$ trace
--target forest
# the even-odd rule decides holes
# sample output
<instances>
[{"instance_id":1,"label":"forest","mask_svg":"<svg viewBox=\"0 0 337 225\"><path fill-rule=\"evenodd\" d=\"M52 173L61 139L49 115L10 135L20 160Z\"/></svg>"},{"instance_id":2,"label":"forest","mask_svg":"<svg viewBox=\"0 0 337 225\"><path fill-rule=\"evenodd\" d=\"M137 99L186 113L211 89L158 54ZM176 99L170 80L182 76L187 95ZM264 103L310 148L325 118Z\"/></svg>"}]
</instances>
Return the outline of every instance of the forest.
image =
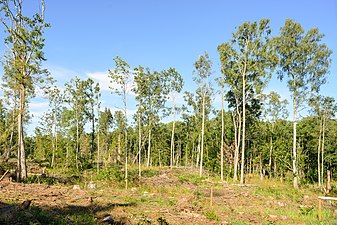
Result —
<instances>
[{"instance_id":1,"label":"forest","mask_svg":"<svg viewBox=\"0 0 337 225\"><path fill-rule=\"evenodd\" d=\"M2 58L3 68L0 105L0 168L12 170L13 181L30 183L36 175L30 170L36 164L52 173L81 174L91 171L96 176L108 176L112 173L118 174L117 178L125 189L134 186L134 182L153 168L160 170L172 170L182 168L197 170L200 177L210 177L220 181L244 185L249 183L253 175L266 182L278 181L292 184L294 189L313 185L326 194L331 190L330 184L326 185L327 180L334 180L337 165L336 156L337 123L335 116L337 105L333 97L321 95L320 91L329 80L332 50L324 43L324 36L316 27L306 30L296 21L287 19L279 30L271 30L269 19L245 22L235 28L231 37L224 37L226 41L216 46L221 64L221 71L215 72L209 54L205 52L196 57L192 74L195 83L194 90L184 91L184 78L173 66L161 71L152 70L145 65L133 67L124 59L118 56L114 58L111 68L107 68L110 81L111 100L121 107L116 110L102 106L100 85L90 78L84 79L75 76L62 86L57 86L53 75L41 66L46 59L44 55L44 29L54 29L44 20L44 0L41 4L41 11L30 17L23 15L22 0L5 0L0 3L2 28L6 35L2 45L7 49ZM28 136L26 129L30 122L29 105L39 91L50 104L33 133ZM272 76L287 85L291 98L287 100L275 91L265 92ZM130 94L134 96L138 109L132 116L128 115ZM221 99L221 108L216 108L214 102L216 98ZM184 104L177 104L177 96L183 96Z\"/></svg>"}]
</instances>

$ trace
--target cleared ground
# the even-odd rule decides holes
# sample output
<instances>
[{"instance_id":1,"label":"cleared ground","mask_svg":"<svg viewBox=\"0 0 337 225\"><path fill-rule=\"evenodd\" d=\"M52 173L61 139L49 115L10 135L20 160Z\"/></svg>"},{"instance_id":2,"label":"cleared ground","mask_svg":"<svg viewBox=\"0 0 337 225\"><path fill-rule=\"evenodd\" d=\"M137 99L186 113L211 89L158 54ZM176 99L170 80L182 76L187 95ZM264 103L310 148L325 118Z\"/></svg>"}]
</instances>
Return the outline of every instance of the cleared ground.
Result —
<instances>
[{"instance_id":1,"label":"cleared ground","mask_svg":"<svg viewBox=\"0 0 337 225\"><path fill-rule=\"evenodd\" d=\"M322 194L318 189L311 187L303 187L297 191L293 190L290 183L273 180L261 180L256 177L247 177L247 185L230 184L205 177L199 178L196 171L192 169L162 169L154 168L152 175L140 179L130 184L128 190L123 189L120 184L107 180L98 180L87 174L79 183L70 184L66 182L57 185L37 184L25 184L10 182L7 178L0 182L0 224L103 224L103 219L111 215L110 224L319 224L317 215L318 201L317 196ZM324 202L323 211L323 224L337 224L337 218L335 214L336 207L333 202ZM61 179L55 176L48 179Z\"/></svg>"}]
</instances>

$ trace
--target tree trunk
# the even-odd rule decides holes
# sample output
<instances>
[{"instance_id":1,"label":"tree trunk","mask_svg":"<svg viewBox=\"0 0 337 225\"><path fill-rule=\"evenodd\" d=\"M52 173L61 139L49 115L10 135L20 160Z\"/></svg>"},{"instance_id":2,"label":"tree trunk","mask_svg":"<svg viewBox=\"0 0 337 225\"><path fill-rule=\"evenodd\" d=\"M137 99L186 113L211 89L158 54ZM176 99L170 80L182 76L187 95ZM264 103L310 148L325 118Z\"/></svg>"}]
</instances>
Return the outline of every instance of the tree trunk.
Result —
<instances>
[{"instance_id":1,"label":"tree trunk","mask_svg":"<svg viewBox=\"0 0 337 225\"><path fill-rule=\"evenodd\" d=\"M221 124L222 122L221 129L221 150L220 157L221 157L220 161L221 177L221 181L224 181L223 173L224 167L224 89L223 85L225 84L222 84L222 99L221 116ZM223 75L222 74L222 83L224 79Z\"/></svg>"},{"instance_id":2,"label":"tree trunk","mask_svg":"<svg viewBox=\"0 0 337 225\"><path fill-rule=\"evenodd\" d=\"M75 155L76 167L78 170L78 161L79 145L79 122L77 109L75 110L76 116L76 151Z\"/></svg>"},{"instance_id":3,"label":"tree trunk","mask_svg":"<svg viewBox=\"0 0 337 225\"><path fill-rule=\"evenodd\" d=\"M151 151L151 128L152 130L151 125L151 120L150 118L149 125L148 130L149 128L148 135L148 144L147 159L147 169L150 165L150 161Z\"/></svg>"},{"instance_id":4,"label":"tree trunk","mask_svg":"<svg viewBox=\"0 0 337 225\"><path fill-rule=\"evenodd\" d=\"M18 166L17 177L18 181L22 181L26 179L27 177L26 159L25 152L24 140L23 125L23 116L25 109L25 103L26 99L25 90L23 86L20 89L20 99L18 117Z\"/></svg>"},{"instance_id":5,"label":"tree trunk","mask_svg":"<svg viewBox=\"0 0 337 225\"><path fill-rule=\"evenodd\" d=\"M174 141L175 127L175 123L176 113L174 99L173 97L173 103L174 117L172 127L171 140L170 155L170 168L172 169L174 162L174 157L175 159L174 152Z\"/></svg>"},{"instance_id":6,"label":"tree trunk","mask_svg":"<svg viewBox=\"0 0 337 225\"><path fill-rule=\"evenodd\" d=\"M317 164L318 168L318 186L321 187L321 169L320 162L321 164L320 160L322 159L320 159L321 151L320 153L321 149L321 145L322 129L322 120L320 120L320 129L319 133L318 146L318 150L317 155L318 153L317 157L318 156Z\"/></svg>"},{"instance_id":7,"label":"tree trunk","mask_svg":"<svg viewBox=\"0 0 337 225\"><path fill-rule=\"evenodd\" d=\"M241 161L241 171L240 180L240 184L243 184L244 182L244 171L245 165L244 167L245 161L245 132L246 120L245 116L246 112L245 106L246 102L246 95L245 90L246 86L245 77L245 73L243 73L243 77L242 102L242 111L242 144Z\"/></svg>"},{"instance_id":8,"label":"tree trunk","mask_svg":"<svg viewBox=\"0 0 337 225\"><path fill-rule=\"evenodd\" d=\"M201 138L199 134L198 136L198 142L197 151L196 164L196 168L199 164L200 156L200 152L201 146L200 148Z\"/></svg>"},{"instance_id":9,"label":"tree trunk","mask_svg":"<svg viewBox=\"0 0 337 225\"><path fill-rule=\"evenodd\" d=\"M125 148L125 189L129 188L128 187L128 146L127 129L127 109L126 94L127 88L126 84L124 84L123 89L123 98L124 108L125 126L124 134Z\"/></svg>"},{"instance_id":10,"label":"tree trunk","mask_svg":"<svg viewBox=\"0 0 337 225\"><path fill-rule=\"evenodd\" d=\"M100 167L100 134L98 130L97 135L97 173L99 173Z\"/></svg>"},{"instance_id":11,"label":"tree trunk","mask_svg":"<svg viewBox=\"0 0 337 225\"><path fill-rule=\"evenodd\" d=\"M325 134L326 118L324 114L323 116L322 132L322 136L321 151L321 174L322 172L321 178L322 180L321 185L325 184L324 183L324 158L325 142Z\"/></svg>"},{"instance_id":12,"label":"tree trunk","mask_svg":"<svg viewBox=\"0 0 337 225\"><path fill-rule=\"evenodd\" d=\"M242 126L241 119L241 114L239 110L239 102L237 98L236 99L236 111L237 119L235 119L234 113L233 116L233 121L235 137L235 143L234 162L234 172L233 181L237 181L238 180L237 173L238 175L239 154L241 135L241 124Z\"/></svg>"},{"instance_id":13,"label":"tree trunk","mask_svg":"<svg viewBox=\"0 0 337 225\"><path fill-rule=\"evenodd\" d=\"M125 147L125 189L129 188L128 187L128 154L127 147ZM125 128L125 146L127 146L127 131Z\"/></svg>"},{"instance_id":14,"label":"tree trunk","mask_svg":"<svg viewBox=\"0 0 337 225\"><path fill-rule=\"evenodd\" d=\"M90 159L92 159L92 155L94 154L94 150L95 134L95 119L94 110L94 106L92 105L92 127L91 142L91 148L90 155Z\"/></svg>"},{"instance_id":15,"label":"tree trunk","mask_svg":"<svg viewBox=\"0 0 337 225\"><path fill-rule=\"evenodd\" d=\"M202 176L203 168L203 159L204 143L204 134L205 118L205 97L206 99L205 93L202 97L202 123L201 138L201 142L200 159L200 169L199 174L200 178Z\"/></svg>"},{"instance_id":16,"label":"tree trunk","mask_svg":"<svg viewBox=\"0 0 337 225\"><path fill-rule=\"evenodd\" d=\"M297 97L296 93L296 89L294 90L293 103L293 161L293 177L294 175L293 185L295 189L298 189L298 179L297 162L297 155L296 142L297 134L296 136L297 114L297 101L296 97ZM294 79L294 87L296 87L296 83Z\"/></svg>"},{"instance_id":17,"label":"tree trunk","mask_svg":"<svg viewBox=\"0 0 337 225\"><path fill-rule=\"evenodd\" d=\"M117 156L117 162L120 163L121 163L121 158L120 160L121 152L121 135L119 131L118 137L118 141Z\"/></svg>"},{"instance_id":18,"label":"tree trunk","mask_svg":"<svg viewBox=\"0 0 337 225\"><path fill-rule=\"evenodd\" d=\"M330 194L329 193L331 189L331 186L330 181L331 177L330 170L327 170L327 174L326 187L326 194Z\"/></svg>"},{"instance_id":19,"label":"tree trunk","mask_svg":"<svg viewBox=\"0 0 337 225\"><path fill-rule=\"evenodd\" d=\"M271 178L272 172L272 160L273 144L273 138L271 134L270 141L270 145L269 160L269 178Z\"/></svg>"},{"instance_id":20,"label":"tree trunk","mask_svg":"<svg viewBox=\"0 0 337 225\"><path fill-rule=\"evenodd\" d=\"M139 127L138 132L138 149L139 153L137 154L139 155L138 158L139 156L138 160L139 158L138 163L138 174L140 178L141 176L141 127L140 114L138 114L138 129Z\"/></svg>"},{"instance_id":21,"label":"tree trunk","mask_svg":"<svg viewBox=\"0 0 337 225\"><path fill-rule=\"evenodd\" d=\"M12 119L11 132L10 136L9 145L5 153L4 152L5 160L6 161L10 158L10 154L13 148L13 141L15 126L15 114L17 106L17 100L14 96L14 103L12 115Z\"/></svg>"}]
</instances>

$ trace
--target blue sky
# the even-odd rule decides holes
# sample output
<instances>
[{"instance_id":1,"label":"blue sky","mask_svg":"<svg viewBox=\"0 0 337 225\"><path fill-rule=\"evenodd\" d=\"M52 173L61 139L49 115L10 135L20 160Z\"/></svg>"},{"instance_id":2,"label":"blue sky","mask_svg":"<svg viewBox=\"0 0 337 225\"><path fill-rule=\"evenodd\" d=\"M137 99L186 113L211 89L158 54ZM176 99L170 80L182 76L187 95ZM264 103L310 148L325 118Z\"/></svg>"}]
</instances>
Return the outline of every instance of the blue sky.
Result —
<instances>
[{"instance_id":1,"label":"blue sky","mask_svg":"<svg viewBox=\"0 0 337 225\"><path fill-rule=\"evenodd\" d=\"M47 60L44 64L58 81L59 86L76 75L84 78L91 77L100 82L107 88L108 81L105 77L107 70L113 68L113 58L118 55L124 59L133 67L140 65L156 70L160 70L175 67L185 79L185 90L192 91L197 87L192 81L193 64L199 55L207 50L213 62L214 77L220 76L219 67L219 57L216 49L219 44L230 39L234 29L245 21L253 21L265 18L270 18L273 35L277 35L286 18L290 18L300 23L307 30L314 27L318 27L321 33L326 35L323 40L333 52L332 59L331 72L328 78L329 83L323 87L322 93L337 98L337 92L335 91L337 64L337 0L287 0L277 1L255 0L229 1L211 0L207 1L191 0L172 0L168 1L152 0L133 1L129 0L120 1L106 0L91 1L87 0L46 0L46 20L52 25L45 33L46 42L45 53ZM31 105L32 112L36 115L30 129L31 131L39 117L46 108L46 104L40 99L34 99ZM111 95L109 90L103 90L103 99L104 105L112 108L119 105L122 101L118 97ZM285 98L289 97L288 88L273 78L266 91L274 90L278 92ZM26 2L28 9L32 10L37 7L38 0L31 0ZM131 112L136 109L131 95L129 101Z\"/></svg>"}]
</instances>

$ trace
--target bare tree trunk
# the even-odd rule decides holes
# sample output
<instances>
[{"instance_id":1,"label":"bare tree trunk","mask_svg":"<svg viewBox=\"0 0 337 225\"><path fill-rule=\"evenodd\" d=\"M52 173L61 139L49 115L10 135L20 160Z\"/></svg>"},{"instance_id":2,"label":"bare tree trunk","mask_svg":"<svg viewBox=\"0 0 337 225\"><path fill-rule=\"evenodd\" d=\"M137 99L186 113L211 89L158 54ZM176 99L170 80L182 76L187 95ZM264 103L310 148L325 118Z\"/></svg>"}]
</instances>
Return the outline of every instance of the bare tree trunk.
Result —
<instances>
[{"instance_id":1,"label":"bare tree trunk","mask_svg":"<svg viewBox=\"0 0 337 225\"><path fill-rule=\"evenodd\" d=\"M118 141L117 156L117 162L120 163L121 161L121 157L120 159L121 153L121 135L119 132L118 137Z\"/></svg>"},{"instance_id":2,"label":"bare tree trunk","mask_svg":"<svg viewBox=\"0 0 337 225\"><path fill-rule=\"evenodd\" d=\"M201 138L199 134L198 139L197 153L196 164L196 168L199 164L200 156L200 151L201 153L200 149L201 150L200 144L201 142Z\"/></svg>"},{"instance_id":3,"label":"bare tree trunk","mask_svg":"<svg viewBox=\"0 0 337 225\"><path fill-rule=\"evenodd\" d=\"M240 127L241 125L240 118L235 119L234 112L233 114L233 119L235 142L234 162L234 171L233 180L236 181L238 180L237 176L238 166L239 156L239 152L240 134ZM237 114L239 118L239 114L237 110ZM239 120L239 122L236 121Z\"/></svg>"},{"instance_id":4,"label":"bare tree trunk","mask_svg":"<svg viewBox=\"0 0 337 225\"><path fill-rule=\"evenodd\" d=\"M269 178L271 178L272 172L272 160L273 144L273 138L271 134L270 141L270 145L269 160Z\"/></svg>"},{"instance_id":5,"label":"bare tree trunk","mask_svg":"<svg viewBox=\"0 0 337 225\"><path fill-rule=\"evenodd\" d=\"M151 128L152 130L151 125L151 121L150 119L148 130L149 128L148 135L148 144L147 159L147 169L150 165L150 161L151 151Z\"/></svg>"},{"instance_id":6,"label":"bare tree trunk","mask_svg":"<svg viewBox=\"0 0 337 225\"><path fill-rule=\"evenodd\" d=\"M324 182L324 158L325 142L325 134L326 118L324 114L323 116L322 132L322 136L321 151L321 173L322 173L321 177L322 181L321 183L323 186Z\"/></svg>"},{"instance_id":7,"label":"bare tree trunk","mask_svg":"<svg viewBox=\"0 0 337 225\"><path fill-rule=\"evenodd\" d=\"M100 134L98 130L97 135L97 173L99 173L100 167Z\"/></svg>"},{"instance_id":8,"label":"bare tree trunk","mask_svg":"<svg viewBox=\"0 0 337 225\"><path fill-rule=\"evenodd\" d=\"M79 145L79 122L77 109L75 110L76 116L76 151L75 155L76 167L78 170L78 161Z\"/></svg>"},{"instance_id":9,"label":"bare tree trunk","mask_svg":"<svg viewBox=\"0 0 337 225\"><path fill-rule=\"evenodd\" d=\"M128 187L128 152L127 147L126 147L125 148L125 189L129 188ZM127 145L127 131L125 128L125 146L128 146Z\"/></svg>"},{"instance_id":10,"label":"bare tree trunk","mask_svg":"<svg viewBox=\"0 0 337 225\"><path fill-rule=\"evenodd\" d=\"M321 169L320 162L321 164L320 160L322 159L320 159L321 151L320 153L321 149L321 145L322 129L322 122L320 119L320 129L319 133L318 148L317 156L318 156L317 164L318 168L318 184L320 188L322 184L321 183Z\"/></svg>"},{"instance_id":11,"label":"bare tree trunk","mask_svg":"<svg viewBox=\"0 0 337 225\"><path fill-rule=\"evenodd\" d=\"M297 104L296 99L297 95L296 93L296 89L294 90L293 103L293 161L293 174L294 176L293 185L295 189L298 189L298 178L297 161L297 154L296 143L297 134L296 136L297 114ZM296 87L296 83L294 79L294 87Z\"/></svg>"},{"instance_id":12,"label":"bare tree trunk","mask_svg":"<svg viewBox=\"0 0 337 225\"><path fill-rule=\"evenodd\" d=\"M140 114L138 114L138 129L139 127L138 132L138 149L139 153L137 154L139 155L138 158L139 156L138 160L139 158L138 163L138 174L140 178L141 176L141 127Z\"/></svg>"},{"instance_id":13,"label":"bare tree trunk","mask_svg":"<svg viewBox=\"0 0 337 225\"><path fill-rule=\"evenodd\" d=\"M331 189L331 186L330 181L331 177L330 170L327 170L327 174L326 187L326 192L328 195Z\"/></svg>"},{"instance_id":14,"label":"bare tree trunk","mask_svg":"<svg viewBox=\"0 0 337 225\"><path fill-rule=\"evenodd\" d=\"M17 108L16 110L17 106L17 100L15 96L14 99L14 103L12 115L12 119L11 132L10 136L9 145L5 153L4 152L5 160L6 162L10 157L11 152L14 146L13 145L13 141L15 126L16 125L14 121L15 121L15 115Z\"/></svg>"},{"instance_id":15,"label":"bare tree trunk","mask_svg":"<svg viewBox=\"0 0 337 225\"><path fill-rule=\"evenodd\" d=\"M26 180L27 176L26 160L25 151L24 141L23 126L23 116L25 109L25 104L26 98L25 91L24 87L21 87L20 92L20 100L18 116L18 166L18 175L17 177L18 181Z\"/></svg>"},{"instance_id":16,"label":"bare tree trunk","mask_svg":"<svg viewBox=\"0 0 337 225\"><path fill-rule=\"evenodd\" d=\"M204 143L204 134L205 118L205 96L206 98L205 93L202 97L202 123L201 138L201 142L200 159L200 169L199 174L200 178L202 176L203 168L203 159Z\"/></svg>"},{"instance_id":17,"label":"bare tree trunk","mask_svg":"<svg viewBox=\"0 0 337 225\"><path fill-rule=\"evenodd\" d=\"M261 152L259 157L260 159L260 170L259 168L260 174L260 179L263 180L264 178L263 168L262 161L262 157Z\"/></svg>"},{"instance_id":18,"label":"bare tree trunk","mask_svg":"<svg viewBox=\"0 0 337 225\"><path fill-rule=\"evenodd\" d=\"M245 68L244 70L243 77L242 96L242 117L242 141L241 160L241 171L240 180L240 184L242 184L244 183L244 179L245 157L245 136L246 116L246 110L245 106L246 102L246 94L245 90L246 86L245 73ZM246 64L245 67L246 69Z\"/></svg>"},{"instance_id":19,"label":"bare tree trunk","mask_svg":"<svg viewBox=\"0 0 337 225\"><path fill-rule=\"evenodd\" d=\"M175 126L176 111L175 109L174 96L173 99L173 103L174 117L172 127L171 140L170 155L171 159L170 157L170 168L172 169L174 162L174 157L175 159L174 152L174 142Z\"/></svg>"},{"instance_id":20,"label":"bare tree trunk","mask_svg":"<svg viewBox=\"0 0 337 225\"><path fill-rule=\"evenodd\" d=\"M221 116L221 121L222 125L221 126L221 150L220 157L221 157L220 161L221 177L221 181L224 181L223 173L224 167L224 87L223 85L225 84L222 84L222 99ZM222 82L224 82L224 75L222 75Z\"/></svg>"}]
</instances>

